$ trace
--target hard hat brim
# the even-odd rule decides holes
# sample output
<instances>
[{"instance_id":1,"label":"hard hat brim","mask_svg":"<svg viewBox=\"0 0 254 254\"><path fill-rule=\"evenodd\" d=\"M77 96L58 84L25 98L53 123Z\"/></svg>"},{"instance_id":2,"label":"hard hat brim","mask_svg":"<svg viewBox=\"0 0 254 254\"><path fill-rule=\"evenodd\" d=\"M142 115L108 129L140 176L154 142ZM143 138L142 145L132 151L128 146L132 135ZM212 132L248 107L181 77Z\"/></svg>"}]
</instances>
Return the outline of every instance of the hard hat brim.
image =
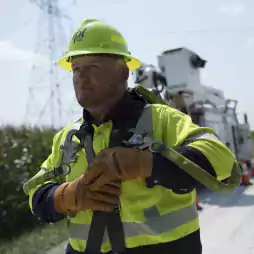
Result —
<instances>
[{"instance_id":1,"label":"hard hat brim","mask_svg":"<svg viewBox=\"0 0 254 254\"><path fill-rule=\"evenodd\" d=\"M141 67L142 64L140 60L125 53L117 53L112 50L110 53L108 49L104 51L105 50L99 50L99 52L96 48L96 50L84 51L79 51L71 52L67 54L58 61L58 65L65 70L72 71L72 65L70 61L69 60L70 57L75 56L79 56L93 54L113 54L125 56L128 60L126 63L130 70L131 71L133 71Z\"/></svg>"}]
</instances>

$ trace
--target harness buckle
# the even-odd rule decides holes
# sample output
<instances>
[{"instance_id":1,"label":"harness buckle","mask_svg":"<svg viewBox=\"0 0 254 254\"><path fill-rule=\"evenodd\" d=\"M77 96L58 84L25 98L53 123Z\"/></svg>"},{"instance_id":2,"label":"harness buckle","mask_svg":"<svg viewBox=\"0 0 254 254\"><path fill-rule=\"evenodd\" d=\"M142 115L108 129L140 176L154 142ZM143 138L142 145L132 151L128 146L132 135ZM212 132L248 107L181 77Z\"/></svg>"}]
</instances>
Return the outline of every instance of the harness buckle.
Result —
<instances>
[{"instance_id":1,"label":"harness buckle","mask_svg":"<svg viewBox=\"0 0 254 254\"><path fill-rule=\"evenodd\" d=\"M128 147L133 147L138 149L141 150L149 149L151 151L149 152L157 153L161 153L167 148L164 144L159 141L153 141L150 136L149 136L147 131L143 131L142 133L136 133L138 132L134 129L128 130L133 133L129 140L122 142Z\"/></svg>"},{"instance_id":2,"label":"harness buckle","mask_svg":"<svg viewBox=\"0 0 254 254\"><path fill-rule=\"evenodd\" d=\"M71 168L70 164L75 162L76 160L76 155L78 151L82 148L81 144L77 143L72 140L75 135L77 132L77 130L73 129L75 130L70 130L65 140L64 145L61 145L60 148L62 151L62 160L58 168L55 169L55 174L57 175L61 175L65 176L71 173Z\"/></svg>"}]
</instances>

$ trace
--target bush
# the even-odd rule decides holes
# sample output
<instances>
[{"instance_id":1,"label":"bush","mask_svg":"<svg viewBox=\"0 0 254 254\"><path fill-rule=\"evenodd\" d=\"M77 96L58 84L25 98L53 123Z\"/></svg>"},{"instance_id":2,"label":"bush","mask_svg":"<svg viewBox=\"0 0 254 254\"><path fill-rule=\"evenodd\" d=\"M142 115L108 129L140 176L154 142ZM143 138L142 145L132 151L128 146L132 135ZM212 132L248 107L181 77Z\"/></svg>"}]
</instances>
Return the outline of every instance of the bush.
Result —
<instances>
[{"instance_id":1,"label":"bush","mask_svg":"<svg viewBox=\"0 0 254 254\"><path fill-rule=\"evenodd\" d=\"M0 129L0 186L0 238L5 238L9 239L33 228L39 225L29 208L28 203L28 198L23 191L23 183L38 172L41 164L47 157L50 153L53 139L56 131L52 129L41 129L37 128L31 129L24 127L16 128L9 126L2 129Z\"/></svg>"}]
</instances>

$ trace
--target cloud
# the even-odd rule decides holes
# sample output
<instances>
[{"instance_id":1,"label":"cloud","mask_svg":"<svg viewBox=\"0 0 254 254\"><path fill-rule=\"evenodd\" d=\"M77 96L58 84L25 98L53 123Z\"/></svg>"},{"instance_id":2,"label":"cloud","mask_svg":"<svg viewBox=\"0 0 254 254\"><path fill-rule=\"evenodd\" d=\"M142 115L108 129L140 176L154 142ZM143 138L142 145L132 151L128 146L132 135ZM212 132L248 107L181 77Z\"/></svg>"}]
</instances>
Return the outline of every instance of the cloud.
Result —
<instances>
[{"instance_id":1,"label":"cloud","mask_svg":"<svg viewBox=\"0 0 254 254\"><path fill-rule=\"evenodd\" d=\"M0 41L0 56L2 60L9 62L13 62L13 61L21 63L22 62L29 65L34 62L37 61L41 63L42 65L46 63L47 59L41 55L35 53L30 51L25 51L16 47L11 41L6 40L4 41Z\"/></svg>"},{"instance_id":2,"label":"cloud","mask_svg":"<svg viewBox=\"0 0 254 254\"><path fill-rule=\"evenodd\" d=\"M47 124L51 124L51 109L49 100L51 95L50 84L50 67L48 57L31 51L26 51L19 48L10 41L4 40L6 41L0 41L0 87L1 91L0 96L0 125L7 124L12 124L17 125L25 123L25 119L26 105L29 105L29 114L26 123L35 123L40 119L40 123ZM81 110L75 99L70 73L62 71L56 67L58 72L56 75L55 83L60 84L59 93L61 97L61 110L62 118L61 123L66 124L80 117ZM57 124L61 121L58 117L59 114L58 108L57 95L54 100L55 107L54 114L55 121ZM39 84L36 86L32 86L35 87L33 97L28 98L29 92L29 87L34 84ZM40 115L45 107L45 105L47 109L41 118ZM36 66L33 70L32 72L32 66Z\"/></svg>"},{"instance_id":3,"label":"cloud","mask_svg":"<svg viewBox=\"0 0 254 254\"><path fill-rule=\"evenodd\" d=\"M245 5L241 4L242 3L238 3L226 4L224 3L219 6L219 11L224 14L230 15L237 16L244 14L246 10Z\"/></svg>"},{"instance_id":4,"label":"cloud","mask_svg":"<svg viewBox=\"0 0 254 254\"><path fill-rule=\"evenodd\" d=\"M43 68L47 62L47 58L29 51L25 51L15 46L12 42L6 40L4 41L0 41L0 60L1 64L0 71L0 87L1 91L0 96L0 124L5 124L9 123L14 124L22 123L24 116L24 112L29 84L29 79L31 71L32 63L37 62L42 69L40 70L45 71Z\"/></svg>"}]
</instances>

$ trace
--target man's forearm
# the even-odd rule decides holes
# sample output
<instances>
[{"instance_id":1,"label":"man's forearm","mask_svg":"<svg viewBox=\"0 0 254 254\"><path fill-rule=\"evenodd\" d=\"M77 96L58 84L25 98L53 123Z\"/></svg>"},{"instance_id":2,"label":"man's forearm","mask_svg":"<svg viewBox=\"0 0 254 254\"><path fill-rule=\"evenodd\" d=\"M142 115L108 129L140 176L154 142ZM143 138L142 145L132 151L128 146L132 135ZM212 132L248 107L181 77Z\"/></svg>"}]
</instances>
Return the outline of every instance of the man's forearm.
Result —
<instances>
[{"instance_id":1,"label":"man's forearm","mask_svg":"<svg viewBox=\"0 0 254 254\"><path fill-rule=\"evenodd\" d=\"M199 183L192 177L180 168L177 165L170 161L160 154L154 154L152 175L147 181L147 187L152 187L156 185L161 185L166 188L169 188L177 191L186 190L191 190L196 187ZM175 150L207 171L211 175L216 177L216 174L212 166L208 160L201 152L196 149L192 147L186 146L176 147Z\"/></svg>"},{"instance_id":2,"label":"man's forearm","mask_svg":"<svg viewBox=\"0 0 254 254\"><path fill-rule=\"evenodd\" d=\"M58 188L59 184L54 183L50 183L41 187L34 193L32 203L34 214L37 219L42 222L46 222L50 223L51 222L55 222L59 221L65 217L66 216L55 211L54 206L54 193L57 188Z\"/></svg>"}]
</instances>

